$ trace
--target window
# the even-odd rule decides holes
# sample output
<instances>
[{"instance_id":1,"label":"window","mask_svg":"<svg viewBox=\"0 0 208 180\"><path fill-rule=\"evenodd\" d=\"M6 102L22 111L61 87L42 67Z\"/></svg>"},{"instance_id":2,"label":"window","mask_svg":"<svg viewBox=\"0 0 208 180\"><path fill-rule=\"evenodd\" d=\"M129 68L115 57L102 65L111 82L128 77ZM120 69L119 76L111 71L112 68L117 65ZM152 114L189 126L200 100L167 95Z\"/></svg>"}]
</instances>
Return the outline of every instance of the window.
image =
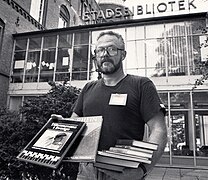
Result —
<instances>
[{"instance_id":1,"label":"window","mask_svg":"<svg viewBox=\"0 0 208 180\"><path fill-rule=\"evenodd\" d=\"M1 53L2 46L3 36L4 26L4 22L0 19L0 55Z\"/></svg>"},{"instance_id":2,"label":"window","mask_svg":"<svg viewBox=\"0 0 208 180\"><path fill-rule=\"evenodd\" d=\"M55 58L56 46L56 42L57 36L53 35L51 36L46 36L44 37L43 46L42 56L41 60L40 69L40 82L44 82L53 81L54 68L55 64Z\"/></svg>"},{"instance_id":3,"label":"window","mask_svg":"<svg viewBox=\"0 0 208 180\"><path fill-rule=\"evenodd\" d=\"M22 96L10 96L9 109L13 111L17 111L17 113L22 105Z\"/></svg>"},{"instance_id":4,"label":"window","mask_svg":"<svg viewBox=\"0 0 208 180\"><path fill-rule=\"evenodd\" d=\"M208 92L195 92L194 94L193 92L193 97L194 113L196 133L196 140L195 138L196 146L196 155L201 156L208 156Z\"/></svg>"},{"instance_id":5,"label":"window","mask_svg":"<svg viewBox=\"0 0 208 180\"><path fill-rule=\"evenodd\" d=\"M88 54L89 46L89 32L82 32L78 33L75 33L74 38L74 43L73 57L72 74L72 80L87 80L88 65L88 61L89 57L88 58L89 52Z\"/></svg>"},{"instance_id":6,"label":"window","mask_svg":"<svg viewBox=\"0 0 208 180\"><path fill-rule=\"evenodd\" d=\"M11 78L13 83L19 83L23 82L23 77L25 64L26 52L27 43L27 39L26 38L24 39L17 39L15 45L15 49L13 63L13 72Z\"/></svg>"},{"instance_id":7,"label":"window","mask_svg":"<svg viewBox=\"0 0 208 180\"><path fill-rule=\"evenodd\" d=\"M123 36L125 43L127 52L127 56L123 62L124 68L126 73L150 77L159 77L164 76L163 80L167 80L168 83L177 83L175 80L177 76L187 76L181 78L186 79L188 83L192 78L187 78L188 76L201 74L200 69L196 63L198 61L202 63L207 56L207 47L199 48L200 44L207 41L206 35L201 32L197 31L197 22L204 26L205 19L199 19L202 21L187 21L171 23L165 23L157 25L144 25L132 27L125 27L114 30ZM97 37L101 30L93 30L91 34L87 31L60 32L54 35L43 35L46 37L30 37L28 41L29 43L27 51L26 48L26 39L21 42L19 36L17 41L14 58L14 67L13 82L21 82L23 78L27 82L46 82L49 80L64 80L65 78L69 78L69 80L85 80L94 79L97 75L93 59L94 52L93 52ZM64 17L67 17L66 9L63 5L62 8ZM157 29L151 33L153 28ZM25 73L25 78L21 77ZM58 44L56 46L56 40Z\"/></svg>"},{"instance_id":8,"label":"window","mask_svg":"<svg viewBox=\"0 0 208 180\"><path fill-rule=\"evenodd\" d=\"M136 27L130 27L126 29L126 36L127 34L126 44L127 52L135 52L133 53L127 53L127 59L130 59L126 66L127 73L137 74L150 77L173 76L186 76L202 74L200 67L208 58L208 50L207 41L208 39L206 35L202 34L202 30L199 30L200 27L206 27L205 23L205 19L198 19L200 20L169 23L160 24L152 25L144 25ZM153 28L156 31L152 31Z\"/></svg>"},{"instance_id":9,"label":"window","mask_svg":"<svg viewBox=\"0 0 208 180\"><path fill-rule=\"evenodd\" d=\"M9 110L13 111L20 112L20 108L22 107L24 102L28 100L31 100L35 98L37 98L41 95L32 95L26 96L28 95L22 96L11 95L9 98Z\"/></svg>"},{"instance_id":10,"label":"window","mask_svg":"<svg viewBox=\"0 0 208 180\"><path fill-rule=\"evenodd\" d=\"M56 67L56 81L63 81L67 79L69 80L70 78L70 71L71 71L70 67L72 60L73 55L72 52L72 34L61 34L63 35L59 35L58 49L58 53Z\"/></svg>"},{"instance_id":11,"label":"window","mask_svg":"<svg viewBox=\"0 0 208 180\"><path fill-rule=\"evenodd\" d=\"M47 0L32 0L31 3L30 11L30 15L40 23L40 24L45 25L45 21L46 9Z\"/></svg>"},{"instance_id":12,"label":"window","mask_svg":"<svg viewBox=\"0 0 208 180\"><path fill-rule=\"evenodd\" d=\"M173 155L184 155L182 156L189 155L193 155L193 148L190 147L190 143L188 133L189 128L188 127L190 122L188 120L188 112L186 111L174 111L173 113L172 111L170 117L171 123L172 130L171 128L172 134L172 149Z\"/></svg>"},{"instance_id":13,"label":"window","mask_svg":"<svg viewBox=\"0 0 208 180\"><path fill-rule=\"evenodd\" d=\"M70 15L68 9L65 7L67 6L61 5L60 12L59 22L58 27L59 28L69 27L70 25Z\"/></svg>"},{"instance_id":14,"label":"window","mask_svg":"<svg viewBox=\"0 0 208 180\"><path fill-rule=\"evenodd\" d=\"M167 36L166 42L167 54L167 60L168 74L169 76L173 76L188 75L188 51L187 47L188 47L186 36L187 35L185 30L186 28L186 24L182 22L183 23L174 23L166 24L166 30L165 32Z\"/></svg>"},{"instance_id":15,"label":"window","mask_svg":"<svg viewBox=\"0 0 208 180\"><path fill-rule=\"evenodd\" d=\"M30 38L29 41L29 51L28 51L26 67L25 74L25 82L37 82L38 80L38 75L39 65L41 49L41 37L36 37L38 38Z\"/></svg>"},{"instance_id":16,"label":"window","mask_svg":"<svg viewBox=\"0 0 208 180\"><path fill-rule=\"evenodd\" d=\"M87 12L87 2L86 4L85 0L82 0L81 3L80 9L81 15L79 16L83 18L81 19L85 19L82 17L86 14L84 13Z\"/></svg>"}]
</instances>

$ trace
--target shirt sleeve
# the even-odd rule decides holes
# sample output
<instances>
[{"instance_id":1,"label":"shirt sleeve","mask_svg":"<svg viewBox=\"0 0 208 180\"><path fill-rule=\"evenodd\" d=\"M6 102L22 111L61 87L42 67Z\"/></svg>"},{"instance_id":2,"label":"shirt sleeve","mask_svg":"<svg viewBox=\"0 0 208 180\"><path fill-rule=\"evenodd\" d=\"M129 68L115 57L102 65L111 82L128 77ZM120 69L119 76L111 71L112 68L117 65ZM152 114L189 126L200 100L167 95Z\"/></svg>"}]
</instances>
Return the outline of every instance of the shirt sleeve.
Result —
<instances>
[{"instance_id":1,"label":"shirt sleeve","mask_svg":"<svg viewBox=\"0 0 208 180\"><path fill-rule=\"evenodd\" d=\"M153 117L161 110L165 115L165 107L160 99L155 86L151 80L148 80L142 84L141 90L142 90L141 94L141 98L140 111L142 115L144 121L147 122Z\"/></svg>"}]
</instances>

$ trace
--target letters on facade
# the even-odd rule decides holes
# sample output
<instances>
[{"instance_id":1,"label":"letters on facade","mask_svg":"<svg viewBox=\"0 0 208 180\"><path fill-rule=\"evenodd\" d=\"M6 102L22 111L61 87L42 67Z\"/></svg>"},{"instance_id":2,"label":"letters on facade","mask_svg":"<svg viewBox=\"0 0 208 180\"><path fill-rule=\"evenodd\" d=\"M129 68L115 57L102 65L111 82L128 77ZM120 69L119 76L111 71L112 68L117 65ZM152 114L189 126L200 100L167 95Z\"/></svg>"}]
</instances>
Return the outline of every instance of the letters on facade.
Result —
<instances>
[{"instance_id":1,"label":"letters on facade","mask_svg":"<svg viewBox=\"0 0 208 180\"><path fill-rule=\"evenodd\" d=\"M155 16L155 15L160 16L166 16L166 14L180 14L184 12L184 14L188 12L196 11L196 10L200 11L200 9L197 9L198 7L199 2L195 2L198 0L170 0L166 2L154 2L154 0L151 4L150 2L142 4L138 4L131 7L127 7L123 6L123 8L119 7L114 9L109 9L94 11L86 11L83 16L83 21L98 20L105 19L122 18L126 19L124 18L131 16L135 16L137 19L140 16L150 15Z\"/></svg>"}]
</instances>

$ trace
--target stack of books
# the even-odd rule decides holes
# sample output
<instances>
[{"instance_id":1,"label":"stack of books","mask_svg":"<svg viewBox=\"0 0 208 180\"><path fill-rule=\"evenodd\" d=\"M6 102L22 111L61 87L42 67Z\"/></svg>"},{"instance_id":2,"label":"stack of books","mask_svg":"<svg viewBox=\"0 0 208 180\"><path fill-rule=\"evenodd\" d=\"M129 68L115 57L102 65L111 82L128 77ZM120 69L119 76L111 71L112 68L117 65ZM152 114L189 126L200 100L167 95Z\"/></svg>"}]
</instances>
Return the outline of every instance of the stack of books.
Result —
<instances>
[{"instance_id":1,"label":"stack of books","mask_svg":"<svg viewBox=\"0 0 208 180\"><path fill-rule=\"evenodd\" d=\"M112 170L116 171L121 172L123 171L125 167L132 168L138 168L139 164L142 163L151 164L151 160L154 152L158 149L158 145L153 143L143 141L124 139L119 139L114 147L110 147L109 150L98 151L95 164L94 165L95 167L100 168Z\"/></svg>"}]
</instances>

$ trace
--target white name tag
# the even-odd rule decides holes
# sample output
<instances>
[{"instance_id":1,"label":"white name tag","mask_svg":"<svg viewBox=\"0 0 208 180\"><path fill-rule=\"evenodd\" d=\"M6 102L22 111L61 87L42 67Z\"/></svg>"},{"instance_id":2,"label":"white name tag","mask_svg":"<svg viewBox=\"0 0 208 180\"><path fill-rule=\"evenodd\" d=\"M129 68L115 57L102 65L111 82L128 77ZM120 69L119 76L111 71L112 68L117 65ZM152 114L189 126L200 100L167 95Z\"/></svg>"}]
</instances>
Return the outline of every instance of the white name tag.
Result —
<instances>
[{"instance_id":1,"label":"white name tag","mask_svg":"<svg viewBox=\"0 0 208 180\"><path fill-rule=\"evenodd\" d=\"M126 104L127 98L127 94L111 94L111 99L110 97L109 105L118 105L125 106Z\"/></svg>"}]
</instances>

